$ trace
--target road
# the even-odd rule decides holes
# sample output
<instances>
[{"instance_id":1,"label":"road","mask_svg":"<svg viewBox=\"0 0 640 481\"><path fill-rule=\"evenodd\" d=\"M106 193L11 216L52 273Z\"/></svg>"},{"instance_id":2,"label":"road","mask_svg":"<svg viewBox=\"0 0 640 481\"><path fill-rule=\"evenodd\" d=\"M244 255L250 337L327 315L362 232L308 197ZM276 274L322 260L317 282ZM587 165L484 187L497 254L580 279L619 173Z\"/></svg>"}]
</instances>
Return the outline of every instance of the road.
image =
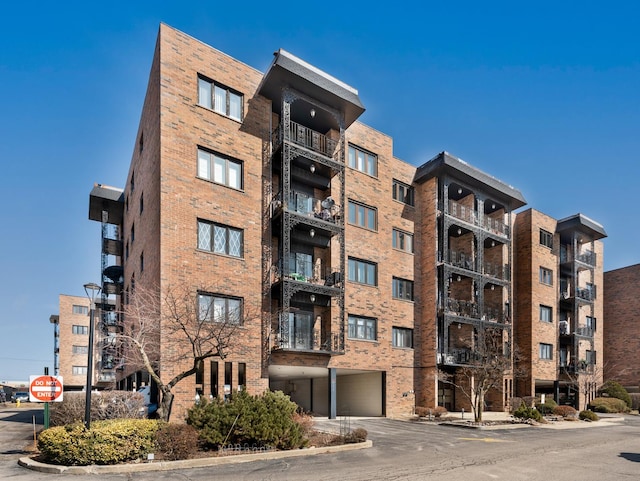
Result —
<instances>
[{"instance_id":1,"label":"road","mask_svg":"<svg viewBox=\"0 0 640 481\"><path fill-rule=\"evenodd\" d=\"M365 419L351 420L351 427L366 428L374 445L370 449L287 459L261 461L223 466L148 473L100 474L99 481L146 480L152 481L177 480L275 481L296 480L312 481L409 480L458 481L499 480L516 481L550 479L573 479L582 481L635 480L640 479L640 416L627 416L619 423L603 423L581 428L557 429L527 427L518 429L480 430L385 419ZM26 470L17 465L17 459L33 445L31 420L34 413L41 416L41 410L32 411L21 407L21 411L0 409L0 478L24 481L79 480L78 475L65 474L55 475ZM97 474L81 477L98 479Z\"/></svg>"}]
</instances>

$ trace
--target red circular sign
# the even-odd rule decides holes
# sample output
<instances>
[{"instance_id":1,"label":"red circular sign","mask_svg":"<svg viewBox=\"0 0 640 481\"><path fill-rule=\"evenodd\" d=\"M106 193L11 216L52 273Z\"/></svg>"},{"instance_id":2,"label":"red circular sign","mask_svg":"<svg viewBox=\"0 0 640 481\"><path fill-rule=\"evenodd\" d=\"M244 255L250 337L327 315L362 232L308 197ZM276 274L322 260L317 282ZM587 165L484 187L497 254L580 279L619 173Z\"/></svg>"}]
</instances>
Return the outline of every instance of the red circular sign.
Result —
<instances>
[{"instance_id":1,"label":"red circular sign","mask_svg":"<svg viewBox=\"0 0 640 481\"><path fill-rule=\"evenodd\" d=\"M32 376L30 380L30 400L37 402L48 402L61 401L63 394L63 387L62 378L54 376L42 375L44 376Z\"/></svg>"}]
</instances>

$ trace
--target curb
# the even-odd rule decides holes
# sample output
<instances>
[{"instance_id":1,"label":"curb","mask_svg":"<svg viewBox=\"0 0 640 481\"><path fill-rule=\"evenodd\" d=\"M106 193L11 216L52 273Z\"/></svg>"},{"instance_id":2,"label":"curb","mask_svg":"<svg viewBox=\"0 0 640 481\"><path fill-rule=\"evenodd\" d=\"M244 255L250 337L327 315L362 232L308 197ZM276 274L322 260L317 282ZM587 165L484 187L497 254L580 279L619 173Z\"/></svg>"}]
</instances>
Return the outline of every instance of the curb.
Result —
<instances>
[{"instance_id":1,"label":"curb","mask_svg":"<svg viewBox=\"0 0 640 481\"><path fill-rule=\"evenodd\" d=\"M314 455L370 448L373 444L371 440L360 443L347 444L338 446L314 447L296 450L246 454L207 458L199 458L186 460L145 462L134 464L71 466L61 466L42 463L27 457L20 458L18 464L23 467L32 470L52 474L99 474L118 473L164 471L179 469L197 468L265 460Z\"/></svg>"}]
</instances>

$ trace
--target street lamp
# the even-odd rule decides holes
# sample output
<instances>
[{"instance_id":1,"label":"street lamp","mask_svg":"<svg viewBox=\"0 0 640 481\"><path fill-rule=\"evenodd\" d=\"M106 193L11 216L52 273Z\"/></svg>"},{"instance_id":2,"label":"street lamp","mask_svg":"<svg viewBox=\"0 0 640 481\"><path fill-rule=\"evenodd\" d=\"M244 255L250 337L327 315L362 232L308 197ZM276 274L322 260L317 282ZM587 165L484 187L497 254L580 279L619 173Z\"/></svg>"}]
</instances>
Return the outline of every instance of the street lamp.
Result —
<instances>
[{"instance_id":1,"label":"street lamp","mask_svg":"<svg viewBox=\"0 0 640 481\"><path fill-rule=\"evenodd\" d=\"M94 323L95 301L102 287L94 283L89 283L84 285L85 292L90 301L90 321L89 332L88 355L87 372L85 394L85 415L84 422L86 429L90 428L91 393L92 385L93 359L94 335Z\"/></svg>"}]
</instances>

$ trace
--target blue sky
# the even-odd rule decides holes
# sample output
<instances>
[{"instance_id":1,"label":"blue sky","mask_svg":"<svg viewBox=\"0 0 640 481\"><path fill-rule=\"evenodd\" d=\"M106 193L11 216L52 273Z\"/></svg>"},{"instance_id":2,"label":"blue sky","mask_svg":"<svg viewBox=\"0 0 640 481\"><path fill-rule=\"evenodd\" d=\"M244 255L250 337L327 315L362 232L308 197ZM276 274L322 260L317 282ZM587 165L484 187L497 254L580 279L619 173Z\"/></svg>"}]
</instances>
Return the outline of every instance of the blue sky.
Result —
<instances>
[{"instance_id":1,"label":"blue sky","mask_svg":"<svg viewBox=\"0 0 640 481\"><path fill-rule=\"evenodd\" d=\"M358 89L367 110L359 120L393 137L395 156L417 166L444 150L520 189L531 207L559 219L579 212L603 224L609 236L605 241L605 271L640 262L637 189L640 176L640 39L637 28L640 4L634 1L584 2L444 2L416 1L389 3L352 1L339 4L305 2L241 3L136 1L114 2L13 2L0 7L0 185L4 200L0 206L0 253L5 274L0 283L0 381L23 379L53 365L53 333L48 316L58 312L58 294L84 295L83 283L100 281L99 224L88 220L88 195L95 182L122 187L133 148L159 23L167 23L263 72L281 47Z\"/></svg>"}]
</instances>

